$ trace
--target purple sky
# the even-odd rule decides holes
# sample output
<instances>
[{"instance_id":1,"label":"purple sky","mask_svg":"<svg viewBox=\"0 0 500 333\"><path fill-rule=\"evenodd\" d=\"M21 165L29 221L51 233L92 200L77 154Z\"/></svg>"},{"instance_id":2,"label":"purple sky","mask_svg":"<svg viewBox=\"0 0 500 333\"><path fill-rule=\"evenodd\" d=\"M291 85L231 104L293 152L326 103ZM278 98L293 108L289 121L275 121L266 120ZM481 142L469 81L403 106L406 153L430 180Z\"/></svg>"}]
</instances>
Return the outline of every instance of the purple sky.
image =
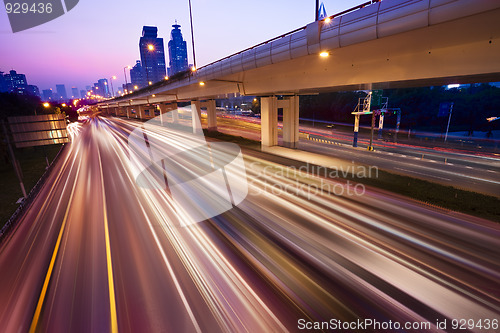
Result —
<instances>
[{"instance_id":1,"label":"purple sky","mask_svg":"<svg viewBox=\"0 0 500 333\"><path fill-rule=\"evenodd\" d=\"M139 58L139 49L138 45L143 25L157 26L159 37L164 38L167 65L168 55L167 44L170 37L171 25L177 20L188 46L188 60L192 63L192 55L188 0L180 1L151 0L133 1L103 0L80 0L79 4L72 10L55 20L31 29L13 34L4 8L0 9L0 71L16 70L20 73L26 74L29 84L37 85L40 89L55 88L56 84L65 84L68 95L71 95L70 87L75 86L80 90L102 78L118 77L113 83L115 90L124 82L123 66L134 65ZM250 1L192 0L197 62L198 67L305 25L313 21L314 17L315 0L254 0ZM328 16L360 4L364 0L324 0Z\"/></svg>"}]
</instances>

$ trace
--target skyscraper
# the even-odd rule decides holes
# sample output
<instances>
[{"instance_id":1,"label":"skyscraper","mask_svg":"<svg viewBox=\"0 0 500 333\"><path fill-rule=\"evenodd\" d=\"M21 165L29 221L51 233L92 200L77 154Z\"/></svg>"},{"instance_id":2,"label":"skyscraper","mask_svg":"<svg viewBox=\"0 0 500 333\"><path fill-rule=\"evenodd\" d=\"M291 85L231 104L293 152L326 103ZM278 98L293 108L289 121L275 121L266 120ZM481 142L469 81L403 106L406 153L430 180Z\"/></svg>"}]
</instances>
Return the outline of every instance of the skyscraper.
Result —
<instances>
[{"instance_id":1,"label":"skyscraper","mask_svg":"<svg viewBox=\"0 0 500 333\"><path fill-rule=\"evenodd\" d=\"M56 84L57 98L55 99L62 100L67 100L67 98L66 89L64 84L58 84L57 86Z\"/></svg>"},{"instance_id":2,"label":"skyscraper","mask_svg":"<svg viewBox=\"0 0 500 333\"><path fill-rule=\"evenodd\" d=\"M1 72L0 70L0 92L7 92L8 90L7 84L3 74L5 72Z\"/></svg>"},{"instance_id":3,"label":"skyscraper","mask_svg":"<svg viewBox=\"0 0 500 333\"><path fill-rule=\"evenodd\" d=\"M10 70L8 74L3 75L4 84L3 84L8 92L18 93L21 94L25 94L26 92L27 86L28 88L26 77L24 74L19 74L14 70Z\"/></svg>"},{"instance_id":4,"label":"skyscraper","mask_svg":"<svg viewBox=\"0 0 500 333\"><path fill-rule=\"evenodd\" d=\"M51 101L53 98L53 93L52 89L45 89L47 90L43 90L42 93L43 97L42 95L44 101Z\"/></svg>"},{"instance_id":5,"label":"skyscraper","mask_svg":"<svg viewBox=\"0 0 500 333\"><path fill-rule=\"evenodd\" d=\"M147 85L145 76L143 76L144 72L141 65L141 61L137 60L135 65L130 69L130 76L131 82L132 87L136 86L141 88ZM130 93L134 89L131 89L127 88Z\"/></svg>"},{"instance_id":6,"label":"skyscraper","mask_svg":"<svg viewBox=\"0 0 500 333\"><path fill-rule=\"evenodd\" d=\"M157 38L157 27L148 26L144 26L139 43L141 62L146 82L154 83L163 80L166 74L166 70L164 49L163 38Z\"/></svg>"},{"instance_id":7,"label":"skyscraper","mask_svg":"<svg viewBox=\"0 0 500 333\"><path fill-rule=\"evenodd\" d=\"M111 96L108 85L108 80L106 79L99 79L97 83L94 83L92 90L94 95L98 95L104 97L111 97Z\"/></svg>"},{"instance_id":8,"label":"skyscraper","mask_svg":"<svg viewBox=\"0 0 500 333\"><path fill-rule=\"evenodd\" d=\"M28 94L33 96L40 97L40 92L38 86L34 85L28 85L26 89L26 90Z\"/></svg>"},{"instance_id":9,"label":"skyscraper","mask_svg":"<svg viewBox=\"0 0 500 333\"><path fill-rule=\"evenodd\" d=\"M168 74L173 75L178 72L183 71L188 69L187 50L186 41L183 40L182 34L179 26L176 21L171 32L171 38L168 44L169 56L169 70Z\"/></svg>"},{"instance_id":10,"label":"skyscraper","mask_svg":"<svg viewBox=\"0 0 500 333\"><path fill-rule=\"evenodd\" d=\"M72 94L72 98L79 98L79 92L77 88L78 87L73 87L71 88Z\"/></svg>"}]
</instances>

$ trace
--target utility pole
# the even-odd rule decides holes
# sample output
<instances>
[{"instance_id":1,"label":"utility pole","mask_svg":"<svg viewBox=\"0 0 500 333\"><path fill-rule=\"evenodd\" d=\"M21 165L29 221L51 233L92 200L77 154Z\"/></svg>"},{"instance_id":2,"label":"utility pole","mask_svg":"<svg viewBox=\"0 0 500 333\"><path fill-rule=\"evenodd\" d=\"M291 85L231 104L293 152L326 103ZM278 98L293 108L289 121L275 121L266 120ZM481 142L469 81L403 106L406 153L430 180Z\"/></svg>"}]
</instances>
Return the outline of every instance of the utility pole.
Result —
<instances>
[{"instance_id":1,"label":"utility pole","mask_svg":"<svg viewBox=\"0 0 500 333\"><path fill-rule=\"evenodd\" d=\"M371 128L370 141L368 148L369 151L373 151L374 150L373 145L373 139L375 123L376 118L375 113L376 112L372 112L371 124Z\"/></svg>"}]
</instances>

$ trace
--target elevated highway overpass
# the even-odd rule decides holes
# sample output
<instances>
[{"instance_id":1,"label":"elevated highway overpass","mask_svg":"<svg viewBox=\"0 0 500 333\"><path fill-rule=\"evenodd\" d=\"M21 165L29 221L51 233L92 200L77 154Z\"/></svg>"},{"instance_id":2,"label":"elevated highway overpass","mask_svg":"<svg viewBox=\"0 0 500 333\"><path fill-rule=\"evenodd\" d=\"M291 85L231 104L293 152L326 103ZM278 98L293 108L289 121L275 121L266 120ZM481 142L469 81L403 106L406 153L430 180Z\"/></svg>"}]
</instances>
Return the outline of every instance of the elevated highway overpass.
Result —
<instances>
[{"instance_id":1,"label":"elevated highway overpass","mask_svg":"<svg viewBox=\"0 0 500 333\"><path fill-rule=\"evenodd\" d=\"M159 109L162 114L176 109L176 103L180 101L192 101L199 113L200 106L207 107L209 129L216 129L215 100L229 94L253 95L261 96L262 142L264 146L277 145L277 108L283 108L283 144L288 147L296 147L298 136L299 95L340 90L362 90L456 83L500 81L500 2L491 0L373 0L350 10L310 24L209 64L189 73L157 83L128 95L99 103L98 106L114 114L129 115L133 110L139 118L154 118L154 109ZM170 119L176 120L175 113Z\"/></svg>"}]
</instances>

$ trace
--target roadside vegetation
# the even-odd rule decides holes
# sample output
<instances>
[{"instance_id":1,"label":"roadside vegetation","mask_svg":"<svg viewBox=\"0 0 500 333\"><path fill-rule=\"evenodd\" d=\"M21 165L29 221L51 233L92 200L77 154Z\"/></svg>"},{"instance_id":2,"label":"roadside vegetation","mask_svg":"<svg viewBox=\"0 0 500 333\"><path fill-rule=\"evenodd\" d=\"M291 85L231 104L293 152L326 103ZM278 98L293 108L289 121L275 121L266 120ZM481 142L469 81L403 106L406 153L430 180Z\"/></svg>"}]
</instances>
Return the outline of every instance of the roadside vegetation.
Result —
<instances>
[{"instance_id":1,"label":"roadside vegetation","mask_svg":"<svg viewBox=\"0 0 500 333\"><path fill-rule=\"evenodd\" d=\"M45 152L50 164L61 148L61 145L51 145L51 146L16 149L15 154L19 162L22 171L24 186L28 194L41 177L45 171L47 166L44 152ZM18 207L17 200L22 197L22 194L18 179L13 168L10 158L7 154L6 147L2 146L2 160L0 163L0 218L0 229L5 224Z\"/></svg>"}]
</instances>

